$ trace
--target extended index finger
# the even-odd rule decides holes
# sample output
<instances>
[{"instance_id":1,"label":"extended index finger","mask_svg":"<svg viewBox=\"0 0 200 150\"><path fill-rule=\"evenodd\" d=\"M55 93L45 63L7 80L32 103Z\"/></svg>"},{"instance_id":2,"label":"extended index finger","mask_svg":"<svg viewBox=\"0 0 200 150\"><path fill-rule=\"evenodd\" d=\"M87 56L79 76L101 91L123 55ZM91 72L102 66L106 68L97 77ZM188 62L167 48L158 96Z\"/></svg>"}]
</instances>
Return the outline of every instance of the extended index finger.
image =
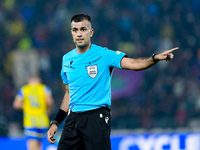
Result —
<instances>
[{"instance_id":1,"label":"extended index finger","mask_svg":"<svg viewBox=\"0 0 200 150\"><path fill-rule=\"evenodd\" d=\"M166 52L171 53L174 51L179 49L179 47L178 47L171 49Z\"/></svg>"}]
</instances>

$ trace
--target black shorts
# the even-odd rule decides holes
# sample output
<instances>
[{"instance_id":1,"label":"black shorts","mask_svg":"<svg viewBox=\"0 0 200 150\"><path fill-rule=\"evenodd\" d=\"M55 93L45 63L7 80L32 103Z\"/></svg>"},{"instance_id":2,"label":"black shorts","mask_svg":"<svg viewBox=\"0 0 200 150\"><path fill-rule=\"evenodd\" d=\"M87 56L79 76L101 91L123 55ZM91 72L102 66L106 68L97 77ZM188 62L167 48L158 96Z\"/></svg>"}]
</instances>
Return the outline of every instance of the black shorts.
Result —
<instances>
[{"instance_id":1,"label":"black shorts","mask_svg":"<svg viewBox=\"0 0 200 150\"><path fill-rule=\"evenodd\" d=\"M60 140L58 146L58 150L111 150L110 134L111 132L111 121L110 110L107 108L101 108L97 109L81 113L77 113L71 112L70 113L67 117Z\"/></svg>"}]
</instances>

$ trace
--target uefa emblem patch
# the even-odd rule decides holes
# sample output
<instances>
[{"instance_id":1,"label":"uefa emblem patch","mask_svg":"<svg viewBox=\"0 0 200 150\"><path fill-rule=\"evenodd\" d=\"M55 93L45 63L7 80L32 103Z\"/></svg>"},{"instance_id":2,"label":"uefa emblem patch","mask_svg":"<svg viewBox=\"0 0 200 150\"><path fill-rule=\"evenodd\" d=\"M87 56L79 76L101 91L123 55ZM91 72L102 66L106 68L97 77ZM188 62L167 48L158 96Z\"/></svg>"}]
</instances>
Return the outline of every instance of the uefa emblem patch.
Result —
<instances>
[{"instance_id":1,"label":"uefa emblem patch","mask_svg":"<svg viewBox=\"0 0 200 150\"><path fill-rule=\"evenodd\" d=\"M97 65L93 65L91 66L87 66L87 71L88 75L92 78L95 78L97 76L98 72Z\"/></svg>"}]
</instances>

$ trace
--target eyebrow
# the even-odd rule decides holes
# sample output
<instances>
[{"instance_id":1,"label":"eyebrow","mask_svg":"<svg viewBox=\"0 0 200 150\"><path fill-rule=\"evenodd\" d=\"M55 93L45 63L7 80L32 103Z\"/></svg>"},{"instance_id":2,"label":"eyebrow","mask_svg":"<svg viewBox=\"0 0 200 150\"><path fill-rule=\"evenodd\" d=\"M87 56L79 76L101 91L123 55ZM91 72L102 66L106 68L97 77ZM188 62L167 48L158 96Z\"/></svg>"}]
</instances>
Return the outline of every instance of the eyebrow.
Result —
<instances>
[{"instance_id":1,"label":"eyebrow","mask_svg":"<svg viewBox=\"0 0 200 150\"><path fill-rule=\"evenodd\" d=\"M85 28L88 29L90 28L86 26L85 26L79 28L81 29ZM73 27L72 30L75 29L79 29L77 27Z\"/></svg>"}]
</instances>

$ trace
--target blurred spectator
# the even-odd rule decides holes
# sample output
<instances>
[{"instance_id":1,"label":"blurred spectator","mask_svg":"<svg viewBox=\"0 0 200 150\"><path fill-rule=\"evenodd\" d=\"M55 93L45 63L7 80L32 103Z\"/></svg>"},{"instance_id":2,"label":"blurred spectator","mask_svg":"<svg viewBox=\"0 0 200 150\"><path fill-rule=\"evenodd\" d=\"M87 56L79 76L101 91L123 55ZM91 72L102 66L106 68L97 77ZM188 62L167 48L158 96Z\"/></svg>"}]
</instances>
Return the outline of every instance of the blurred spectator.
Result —
<instances>
[{"instance_id":1,"label":"blurred spectator","mask_svg":"<svg viewBox=\"0 0 200 150\"><path fill-rule=\"evenodd\" d=\"M50 54L49 56L48 50L44 49L42 49L40 50L39 61L39 68L41 76L45 81L45 82L49 82L47 81L51 80L51 75L52 77L51 72L52 68L51 63Z\"/></svg>"},{"instance_id":2,"label":"blurred spectator","mask_svg":"<svg viewBox=\"0 0 200 150\"><path fill-rule=\"evenodd\" d=\"M38 74L39 72L39 56L38 51L36 51L32 46L31 38L25 37L19 41L18 48L12 52L12 56L13 60L12 65L12 75L15 86L18 88L25 84L28 78L31 74Z\"/></svg>"}]
</instances>

